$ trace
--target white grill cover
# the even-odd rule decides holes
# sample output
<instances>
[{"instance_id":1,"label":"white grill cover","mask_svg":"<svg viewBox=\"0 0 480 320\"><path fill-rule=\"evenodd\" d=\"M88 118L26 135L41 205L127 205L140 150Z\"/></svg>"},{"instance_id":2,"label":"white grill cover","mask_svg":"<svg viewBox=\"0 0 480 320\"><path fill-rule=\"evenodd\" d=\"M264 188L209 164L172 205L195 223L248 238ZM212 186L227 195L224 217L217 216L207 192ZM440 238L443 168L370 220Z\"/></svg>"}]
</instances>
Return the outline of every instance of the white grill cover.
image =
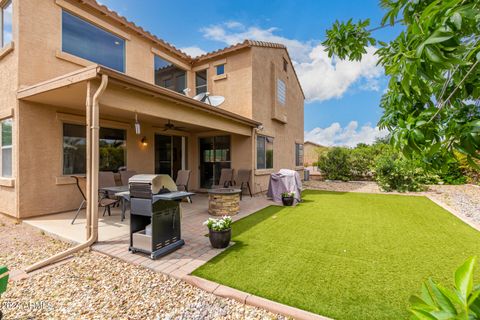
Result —
<instances>
[{"instance_id":1,"label":"white grill cover","mask_svg":"<svg viewBox=\"0 0 480 320\"><path fill-rule=\"evenodd\" d=\"M267 195L268 197L272 198L274 202L282 203L282 193L287 192L291 192L295 193L295 198L294 205L301 201L301 196L302 184L299 173L297 171L286 169L282 169L277 173L271 174L269 184Z\"/></svg>"}]
</instances>

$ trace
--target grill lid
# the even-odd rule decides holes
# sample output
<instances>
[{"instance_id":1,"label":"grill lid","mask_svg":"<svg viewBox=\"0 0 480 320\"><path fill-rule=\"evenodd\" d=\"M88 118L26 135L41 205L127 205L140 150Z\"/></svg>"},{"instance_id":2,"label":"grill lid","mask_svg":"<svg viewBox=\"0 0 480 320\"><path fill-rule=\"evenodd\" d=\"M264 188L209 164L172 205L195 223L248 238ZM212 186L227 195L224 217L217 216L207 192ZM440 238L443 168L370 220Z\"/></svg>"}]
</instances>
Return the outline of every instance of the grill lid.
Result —
<instances>
[{"instance_id":1,"label":"grill lid","mask_svg":"<svg viewBox=\"0 0 480 320\"><path fill-rule=\"evenodd\" d=\"M129 179L130 189L137 188L143 185L142 190L145 186L149 186L151 194L155 194L159 193L162 188L165 188L171 191L178 191L175 183L169 175L161 174L157 175L153 174L141 174L133 176Z\"/></svg>"}]
</instances>

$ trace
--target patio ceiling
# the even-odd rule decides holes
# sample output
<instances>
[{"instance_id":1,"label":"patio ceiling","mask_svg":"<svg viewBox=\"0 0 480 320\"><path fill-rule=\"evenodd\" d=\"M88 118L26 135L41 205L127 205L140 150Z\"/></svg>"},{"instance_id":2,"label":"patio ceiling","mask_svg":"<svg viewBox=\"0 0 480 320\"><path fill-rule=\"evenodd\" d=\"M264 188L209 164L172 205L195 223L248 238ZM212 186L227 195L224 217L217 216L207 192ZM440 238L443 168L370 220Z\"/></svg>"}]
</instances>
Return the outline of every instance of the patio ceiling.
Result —
<instances>
[{"instance_id":1,"label":"patio ceiling","mask_svg":"<svg viewBox=\"0 0 480 320\"><path fill-rule=\"evenodd\" d=\"M218 130L247 136L251 136L252 129L260 125L261 123L209 105L161 87L156 86L133 78L112 70L95 65L20 90L17 94L18 99L47 105L65 107L65 108L85 110L88 83L93 84L94 88L98 86L100 75L107 75L109 79L107 89L99 100L101 116L109 115L123 117L131 120L134 113L138 113L141 118L163 126L167 119L173 121L175 125L182 126L197 131Z\"/></svg>"}]
</instances>

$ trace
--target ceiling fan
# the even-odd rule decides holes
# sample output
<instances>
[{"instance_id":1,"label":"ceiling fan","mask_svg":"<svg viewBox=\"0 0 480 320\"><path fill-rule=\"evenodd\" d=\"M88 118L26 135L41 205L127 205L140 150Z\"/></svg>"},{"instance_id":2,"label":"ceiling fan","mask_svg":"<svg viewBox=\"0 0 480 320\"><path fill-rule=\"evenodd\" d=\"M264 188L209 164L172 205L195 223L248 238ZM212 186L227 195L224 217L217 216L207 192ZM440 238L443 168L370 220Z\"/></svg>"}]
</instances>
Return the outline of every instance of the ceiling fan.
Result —
<instances>
[{"instance_id":1,"label":"ceiling fan","mask_svg":"<svg viewBox=\"0 0 480 320\"><path fill-rule=\"evenodd\" d=\"M169 120L166 121L168 122L164 125L164 129L163 131L173 130L180 131L185 131L187 129L186 127L176 126Z\"/></svg>"}]
</instances>

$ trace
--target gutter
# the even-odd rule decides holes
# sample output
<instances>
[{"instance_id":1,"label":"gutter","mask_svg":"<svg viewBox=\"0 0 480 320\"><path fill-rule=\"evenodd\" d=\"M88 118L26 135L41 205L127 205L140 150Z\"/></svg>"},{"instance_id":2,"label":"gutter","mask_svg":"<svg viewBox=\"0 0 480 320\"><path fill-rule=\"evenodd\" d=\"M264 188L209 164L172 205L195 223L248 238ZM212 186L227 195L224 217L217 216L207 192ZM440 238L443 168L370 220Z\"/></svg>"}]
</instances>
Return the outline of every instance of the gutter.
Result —
<instances>
[{"instance_id":1,"label":"gutter","mask_svg":"<svg viewBox=\"0 0 480 320\"><path fill-rule=\"evenodd\" d=\"M91 100L90 95L90 82L87 89L87 98L86 102L87 116L87 206L87 231L87 241L58 254L29 266L24 271L28 273L56 262L84 249L88 248L98 240L98 206L93 204L98 203L98 181L99 165L98 161L99 151L99 100L101 96L105 91L108 83L108 76L102 74L101 83Z\"/></svg>"}]
</instances>

